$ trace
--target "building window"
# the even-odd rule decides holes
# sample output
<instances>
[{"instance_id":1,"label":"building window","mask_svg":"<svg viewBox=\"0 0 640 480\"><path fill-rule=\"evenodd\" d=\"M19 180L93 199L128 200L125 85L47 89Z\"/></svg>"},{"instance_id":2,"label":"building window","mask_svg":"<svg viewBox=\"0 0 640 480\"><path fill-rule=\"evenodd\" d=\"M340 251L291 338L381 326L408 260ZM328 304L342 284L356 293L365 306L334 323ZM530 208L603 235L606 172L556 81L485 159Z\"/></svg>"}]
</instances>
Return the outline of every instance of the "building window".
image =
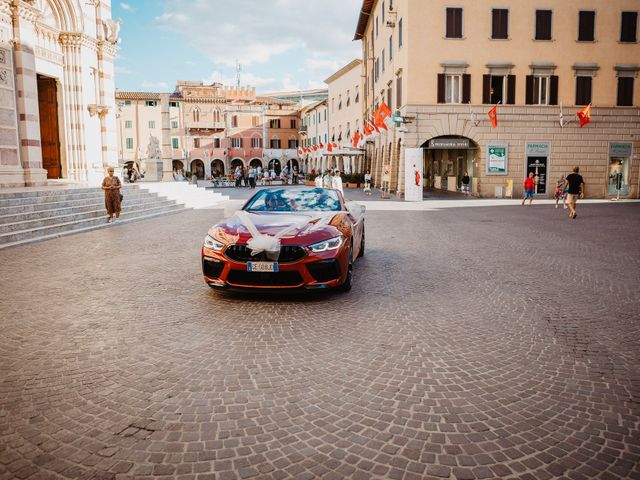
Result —
<instances>
[{"instance_id":1,"label":"building window","mask_svg":"<svg viewBox=\"0 0 640 480\"><path fill-rule=\"evenodd\" d=\"M547 105L549 102L549 90L550 76L534 76L533 91L533 104L540 105Z\"/></svg>"},{"instance_id":2,"label":"building window","mask_svg":"<svg viewBox=\"0 0 640 480\"><path fill-rule=\"evenodd\" d=\"M281 147L280 139L276 138L270 140L270 148L273 149L280 149Z\"/></svg>"},{"instance_id":3,"label":"building window","mask_svg":"<svg viewBox=\"0 0 640 480\"><path fill-rule=\"evenodd\" d=\"M133 148L133 138L127 138L126 141L126 148L130 150L134 149Z\"/></svg>"},{"instance_id":4,"label":"building window","mask_svg":"<svg viewBox=\"0 0 640 480\"><path fill-rule=\"evenodd\" d=\"M377 59L375 59L375 81L377 82L380 76L380 65L379 58Z\"/></svg>"},{"instance_id":5,"label":"building window","mask_svg":"<svg viewBox=\"0 0 640 480\"><path fill-rule=\"evenodd\" d=\"M237 149L242 148L242 138L236 137L232 139L232 148Z\"/></svg>"},{"instance_id":6,"label":"building window","mask_svg":"<svg viewBox=\"0 0 640 480\"><path fill-rule=\"evenodd\" d=\"M156 101L146 101L145 104L145 106L152 107L156 107L158 102Z\"/></svg>"},{"instance_id":7,"label":"building window","mask_svg":"<svg viewBox=\"0 0 640 480\"><path fill-rule=\"evenodd\" d=\"M179 138L172 138L172 148L175 149L179 149Z\"/></svg>"},{"instance_id":8,"label":"building window","mask_svg":"<svg viewBox=\"0 0 640 480\"><path fill-rule=\"evenodd\" d=\"M633 99L634 77L618 77L617 106L633 106Z\"/></svg>"},{"instance_id":9,"label":"building window","mask_svg":"<svg viewBox=\"0 0 640 480\"><path fill-rule=\"evenodd\" d=\"M592 76L576 76L576 96L575 105L587 105L591 103L592 93Z\"/></svg>"},{"instance_id":10,"label":"building window","mask_svg":"<svg viewBox=\"0 0 640 480\"><path fill-rule=\"evenodd\" d=\"M288 142L288 148L291 149L297 149L298 147L298 140L294 139L289 139Z\"/></svg>"},{"instance_id":11,"label":"building window","mask_svg":"<svg viewBox=\"0 0 640 480\"><path fill-rule=\"evenodd\" d=\"M637 28L638 12L633 12L627 11L621 13L621 30L620 41L633 43L637 42Z\"/></svg>"},{"instance_id":12,"label":"building window","mask_svg":"<svg viewBox=\"0 0 640 480\"><path fill-rule=\"evenodd\" d=\"M173 101L170 102L170 107L179 107L179 102Z\"/></svg>"},{"instance_id":13,"label":"building window","mask_svg":"<svg viewBox=\"0 0 640 480\"><path fill-rule=\"evenodd\" d=\"M237 128L238 126L238 117L237 115L233 115L231 121L232 119L232 128Z\"/></svg>"},{"instance_id":14,"label":"building window","mask_svg":"<svg viewBox=\"0 0 640 480\"><path fill-rule=\"evenodd\" d=\"M150 121L149 120L148 125L150 129L154 129L156 128L155 121Z\"/></svg>"},{"instance_id":15,"label":"building window","mask_svg":"<svg viewBox=\"0 0 640 480\"><path fill-rule=\"evenodd\" d=\"M359 103L359 88L357 85L355 88L355 94L354 103Z\"/></svg>"},{"instance_id":16,"label":"building window","mask_svg":"<svg viewBox=\"0 0 640 480\"><path fill-rule=\"evenodd\" d=\"M445 103L461 103L462 85L462 75L446 75L445 92Z\"/></svg>"},{"instance_id":17,"label":"building window","mask_svg":"<svg viewBox=\"0 0 640 480\"><path fill-rule=\"evenodd\" d=\"M382 22L384 25L385 19L385 3L383 0L381 7L381 14Z\"/></svg>"},{"instance_id":18,"label":"building window","mask_svg":"<svg viewBox=\"0 0 640 480\"><path fill-rule=\"evenodd\" d=\"M579 11L579 18L578 41L586 41L593 42L595 39L595 11Z\"/></svg>"},{"instance_id":19,"label":"building window","mask_svg":"<svg viewBox=\"0 0 640 480\"><path fill-rule=\"evenodd\" d=\"M389 38L389 60L391 64L391 62L393 58L393 35L391 34Z\"/></svg>"},{"instance_id":20,"label":"building window","mask_svg":"<svg viewBox=\"0 0 640 480\"><path fill-rule=\"evenodd\" d=\"M280 119L271 119L270 122L270 128L273 129L279 129L280 127Z\"/></svg>"},{"instance_id":21,"label":"building window","mask_svg":"<svg viewBox=\"0 0 640 480\"><path fill-rule=\"evenodd\" d=\"M332 112L335 112L335 98L332 98L331 103L331 108Z\"/></svg>"},{"instance_id":22,"label":"building window","mask_svg":"<svg viewBox=\"0 0 640 480\"><path fill-rule=\"evenodd\" d=\"M402 77L397 77L396 82L396 109L400 109L403 104L402 101Z\"/></svg>"},{"instance_id":23,"label":"building window","mask_svg":"<svg viewBox=\"0 0 640 480\"><path fill-rule=\"evenodd\" d=\"M350 101L350 90L347 90L346 97L347 97L346 102L346 107L349 107L351 102Z\"/></svg>"},{"instance_id":24,"label":"building window","mask_svg":"<svg viewBox=\"0 0 640 480\"><path fill-rule=\"evenodd\" d=\"M341 94L339 95L338 110L341 110L342 108L342 101Z\"/></svg>"},{"instance_id":25,"label":"building window","mask_svg":"<svg viewBox=\"0 0 640 480\"><path fill-rule=\"evenodd\" d=\"M262 144L261 140L263 140L259 137L252 137L251 142L251 144L252 148L256 149L261 148Z\"/></svg>"},{"instance_id":26,"label":"building window","mask_svg":"<svg viewBox=\"0 0 640 480\"><path fill-rule=\"evenodd\" d=\"M297 127L297 120L295 119L290 119L290 128L292 129L296 129Z\"/></svg>"},{"instance_id":27,"label":"building window","mask_svg":"<svg viewBox=\"0 0 640 480\"><path fill-rule=\"evenodd\" d=\"M193 122L198 123L200 120L200 111L197 107L193 109L192 114Z\"/></svg>"},{"instance_id":28,"label":"building window","mask_svg":"<svg viewBox=\"0 0 640 480\"><path fill-rule=\"evenodd\" d=\"M382 61L382 72L386 71L385 70L385 51L386 50L382 49L382 53L381 57Z\"/></svg>"},{"instance_id":29,"label":"building window","mask_svg":"<svg viewBox=\"0 0 640 480\"><path fill-rule=\"evenodd\" d=\"M127 106L131 106L132 104L133 103L129 100L125 100L124 105Z\"/></svg>"},{"instance_id":30,"label":"building window","mask_svg":"<svg viewBox=\"0 0 640 480\"><path fill-rule=\"evenodd\" d=\"M178 129L178 121L174 120L172 121L171 122L171 128L174 129Z\"/></svg>"},{"instance_id":31,"label":"building window","mask_svg":"<svg viewBox=\"0 0 640 480\"><path fill-rule=\"evenodd\" d=\"M402 17L399 21L398 26L398 41L399 47L400 49L403 45L403 21Z\"/></svg>"},{"instance_id":32,"label":"building window","mask_svg":"<svg viewBox=\"0 0 640 480\"><path fill-rule=\"evenodd\" d=\"M535 39L538 40L552 40L552 29L551 25L552 15L552 10L536 10L536 16Z\"/></svg>"},{"instance_id":33,"label":"building window","mask_svg":"<svg viewBox=\"0 0 640 480\"><path fill-rule=\"evenodd\" d=\"M200 148L201 140L200 138L195 138L194 141L194 148Z\"/></svg>"},{"instance_id":34,"label":"building window","mask_svg":"<svg viewBox=\"0 0 640 480\"><path fill-rule=\"evenodd\" d=\"M387 89L387 106L391 109L393 108L392 93L392 88L390 85Z\"/></svg>"},{"instance_id":35,"label":"building window","mask_svg":"<svg viewBox=\"0 0 640 480\"><path fill-rule=\"evenodd\" d=\"M132 121L130 120L126 120L125 123L125 128L129 129L132 128Z\"/></svg>"},{"instance_id":36,"label":"building window","mask_svg":"<svg viewBox=\"0 0 640 480\"><path fill-rule=\"evenodd\" d=\"M221 142L220 138L214 138L213 143L213 147L217 149L221 148Z\"/></svg>"},{"instance_id":37,"label":"building window","mask_svg":"<svg viewBox=\"0 0 640 480\"><path fill-rule=\"evenodd\" d=\"M462 16L463 8L446 8L446 38L462 38Z\"/></svg>"},{"instance_id":38,"label":"building window","mask_svg":"<svg viewBox=\"0 0 640 480\"><path fill-rule=\"evenodd\" d=\"M324 120L326 123L327 119L327 111L325 108L324 113Z\"/></svg>"},{"instance_id":39,"label":"building window","mask_svg":"<svg viewBox=\"0 0 640 480\"><path fill-rule=\"evenodd\" d=\"M379 29L379 20L377 16L376 15L375 26L375 32L376 38L378 37Z\"/></svg>"},{"instance_id":40,"label":"building window","mask_svg":"<svg viewBox=\"0 0 640 480\"><path fill-rule=\"evenodd\" d=\"M508 39L508 19L509 9L492 9L492 39Z\"/></svg>"}]
</instances>

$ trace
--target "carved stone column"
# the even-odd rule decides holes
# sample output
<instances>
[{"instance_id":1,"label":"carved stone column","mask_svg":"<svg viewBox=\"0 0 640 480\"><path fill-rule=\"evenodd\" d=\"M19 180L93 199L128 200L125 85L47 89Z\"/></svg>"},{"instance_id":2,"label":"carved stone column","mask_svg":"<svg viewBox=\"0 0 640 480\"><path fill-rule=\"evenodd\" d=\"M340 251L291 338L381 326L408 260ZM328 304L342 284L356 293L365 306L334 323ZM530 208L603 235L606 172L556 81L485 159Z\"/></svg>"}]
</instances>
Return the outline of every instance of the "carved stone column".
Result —
<instances>
[{"instance_id":1,"label":"carved stone column","mask_svg":"<svg viewBox=\"0 0 640 480\"><path fill-rule=\"evenodd\" d=\"M47 171L43 169L41 144L37 78L35 68L35 46L26 40L29 36L27 31L37 19L38 11L34 8L24 3L13 3L12 8L12 15L14 47L16 103L18 118L18 130L20 142L20 159L23 172L23 184L29 186L44 185L47 181Z\"/></svg>"}]
</instances>

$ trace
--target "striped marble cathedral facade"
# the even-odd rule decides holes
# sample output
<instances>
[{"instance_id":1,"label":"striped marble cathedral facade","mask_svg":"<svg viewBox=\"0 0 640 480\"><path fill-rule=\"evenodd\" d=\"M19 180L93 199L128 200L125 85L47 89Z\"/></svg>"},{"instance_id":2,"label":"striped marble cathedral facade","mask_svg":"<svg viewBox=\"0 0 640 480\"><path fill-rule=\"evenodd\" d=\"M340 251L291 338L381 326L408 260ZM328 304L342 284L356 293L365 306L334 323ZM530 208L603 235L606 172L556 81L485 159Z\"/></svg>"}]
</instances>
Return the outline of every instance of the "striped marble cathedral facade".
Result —
<instances>
[{"instance_id":1,"label":"striped marble cathedral facade","mask_svg":"<svg viewBox=\"0 0 640 480\"><path fill-rule=\"evenodd\" d=\"M108 165L117 165L114 83L114 62L118 41L119 21L111 20L111 3L101 0L0 0L0 187L44 185L50 179L61 178L83 183L96 184L101 180Z\"/></svg>"}]
</instances>

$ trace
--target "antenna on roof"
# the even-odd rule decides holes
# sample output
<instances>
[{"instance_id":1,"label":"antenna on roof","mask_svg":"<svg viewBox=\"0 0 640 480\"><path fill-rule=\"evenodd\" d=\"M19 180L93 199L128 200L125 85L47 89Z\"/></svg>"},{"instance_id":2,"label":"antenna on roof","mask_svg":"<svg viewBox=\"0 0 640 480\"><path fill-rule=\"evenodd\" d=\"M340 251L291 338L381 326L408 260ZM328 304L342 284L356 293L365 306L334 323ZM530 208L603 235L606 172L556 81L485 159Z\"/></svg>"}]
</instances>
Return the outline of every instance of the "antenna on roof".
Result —
<instances>
[{"instance_id":1,"label":"antenna on roof","mask_svg":"<svg viewBox=\"0 0 640 480\"><path fill-rule=\"evenodd\" d=\"M241 85L241 75L242 67L236 58L236 82L238 89Z\"/></svg>"}]
</instances>

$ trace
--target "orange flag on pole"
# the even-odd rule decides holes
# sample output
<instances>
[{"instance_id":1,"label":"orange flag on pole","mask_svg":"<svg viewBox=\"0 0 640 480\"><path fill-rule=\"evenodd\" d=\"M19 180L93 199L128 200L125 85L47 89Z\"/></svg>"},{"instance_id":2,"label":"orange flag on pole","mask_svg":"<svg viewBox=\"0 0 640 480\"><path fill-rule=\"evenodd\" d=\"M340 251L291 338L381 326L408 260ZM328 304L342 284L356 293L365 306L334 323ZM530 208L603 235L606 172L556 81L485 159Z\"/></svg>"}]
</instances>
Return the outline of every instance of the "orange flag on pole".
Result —
<instances>
[{"instance_id":1,"label":"orange flag on pole","mask_svg":"<svg viewBox=\"0 0 640 480\"><path fill-rule=\"evenodd\" d=\"M589 123L591 118L590 111L591 106L590 104L586 106L575 114L578 116L581 128L585 125Z\"/></svg>"},{"instance_id":2,"label":"orange flag on pole","mask_svg":"<svg viewBox=\"0 0 640 480\"><path fill-rule=\"evenodd\" d=\"M391 109L387 106L385 102L383 101L378 109L374 113L375 125L386 130L387 130L385 123L386 118L391 117Z\"/></svg>"},{"instance_id":3,"label":"orange flag on pole","mask_svg":"<svg viewBox=\"0 0 640 480\"><path fill-rule=\"evenodd\" d=\"M488 115L491 121L493 129L494 128L496 128L498 124L497 111L497 103L488 113Z\"/></svg>"},{"instance_id":4,"label":"orange flag on pole","mask_svg":"<svg viewBox=\"0 0 640 480\"><path fill-rule=\"evenodd\" d=\"M353 138L353 147L356 148L358 144L361 137L359 133L359 131L356 131Z\"/></svg>"}]
</instances>

